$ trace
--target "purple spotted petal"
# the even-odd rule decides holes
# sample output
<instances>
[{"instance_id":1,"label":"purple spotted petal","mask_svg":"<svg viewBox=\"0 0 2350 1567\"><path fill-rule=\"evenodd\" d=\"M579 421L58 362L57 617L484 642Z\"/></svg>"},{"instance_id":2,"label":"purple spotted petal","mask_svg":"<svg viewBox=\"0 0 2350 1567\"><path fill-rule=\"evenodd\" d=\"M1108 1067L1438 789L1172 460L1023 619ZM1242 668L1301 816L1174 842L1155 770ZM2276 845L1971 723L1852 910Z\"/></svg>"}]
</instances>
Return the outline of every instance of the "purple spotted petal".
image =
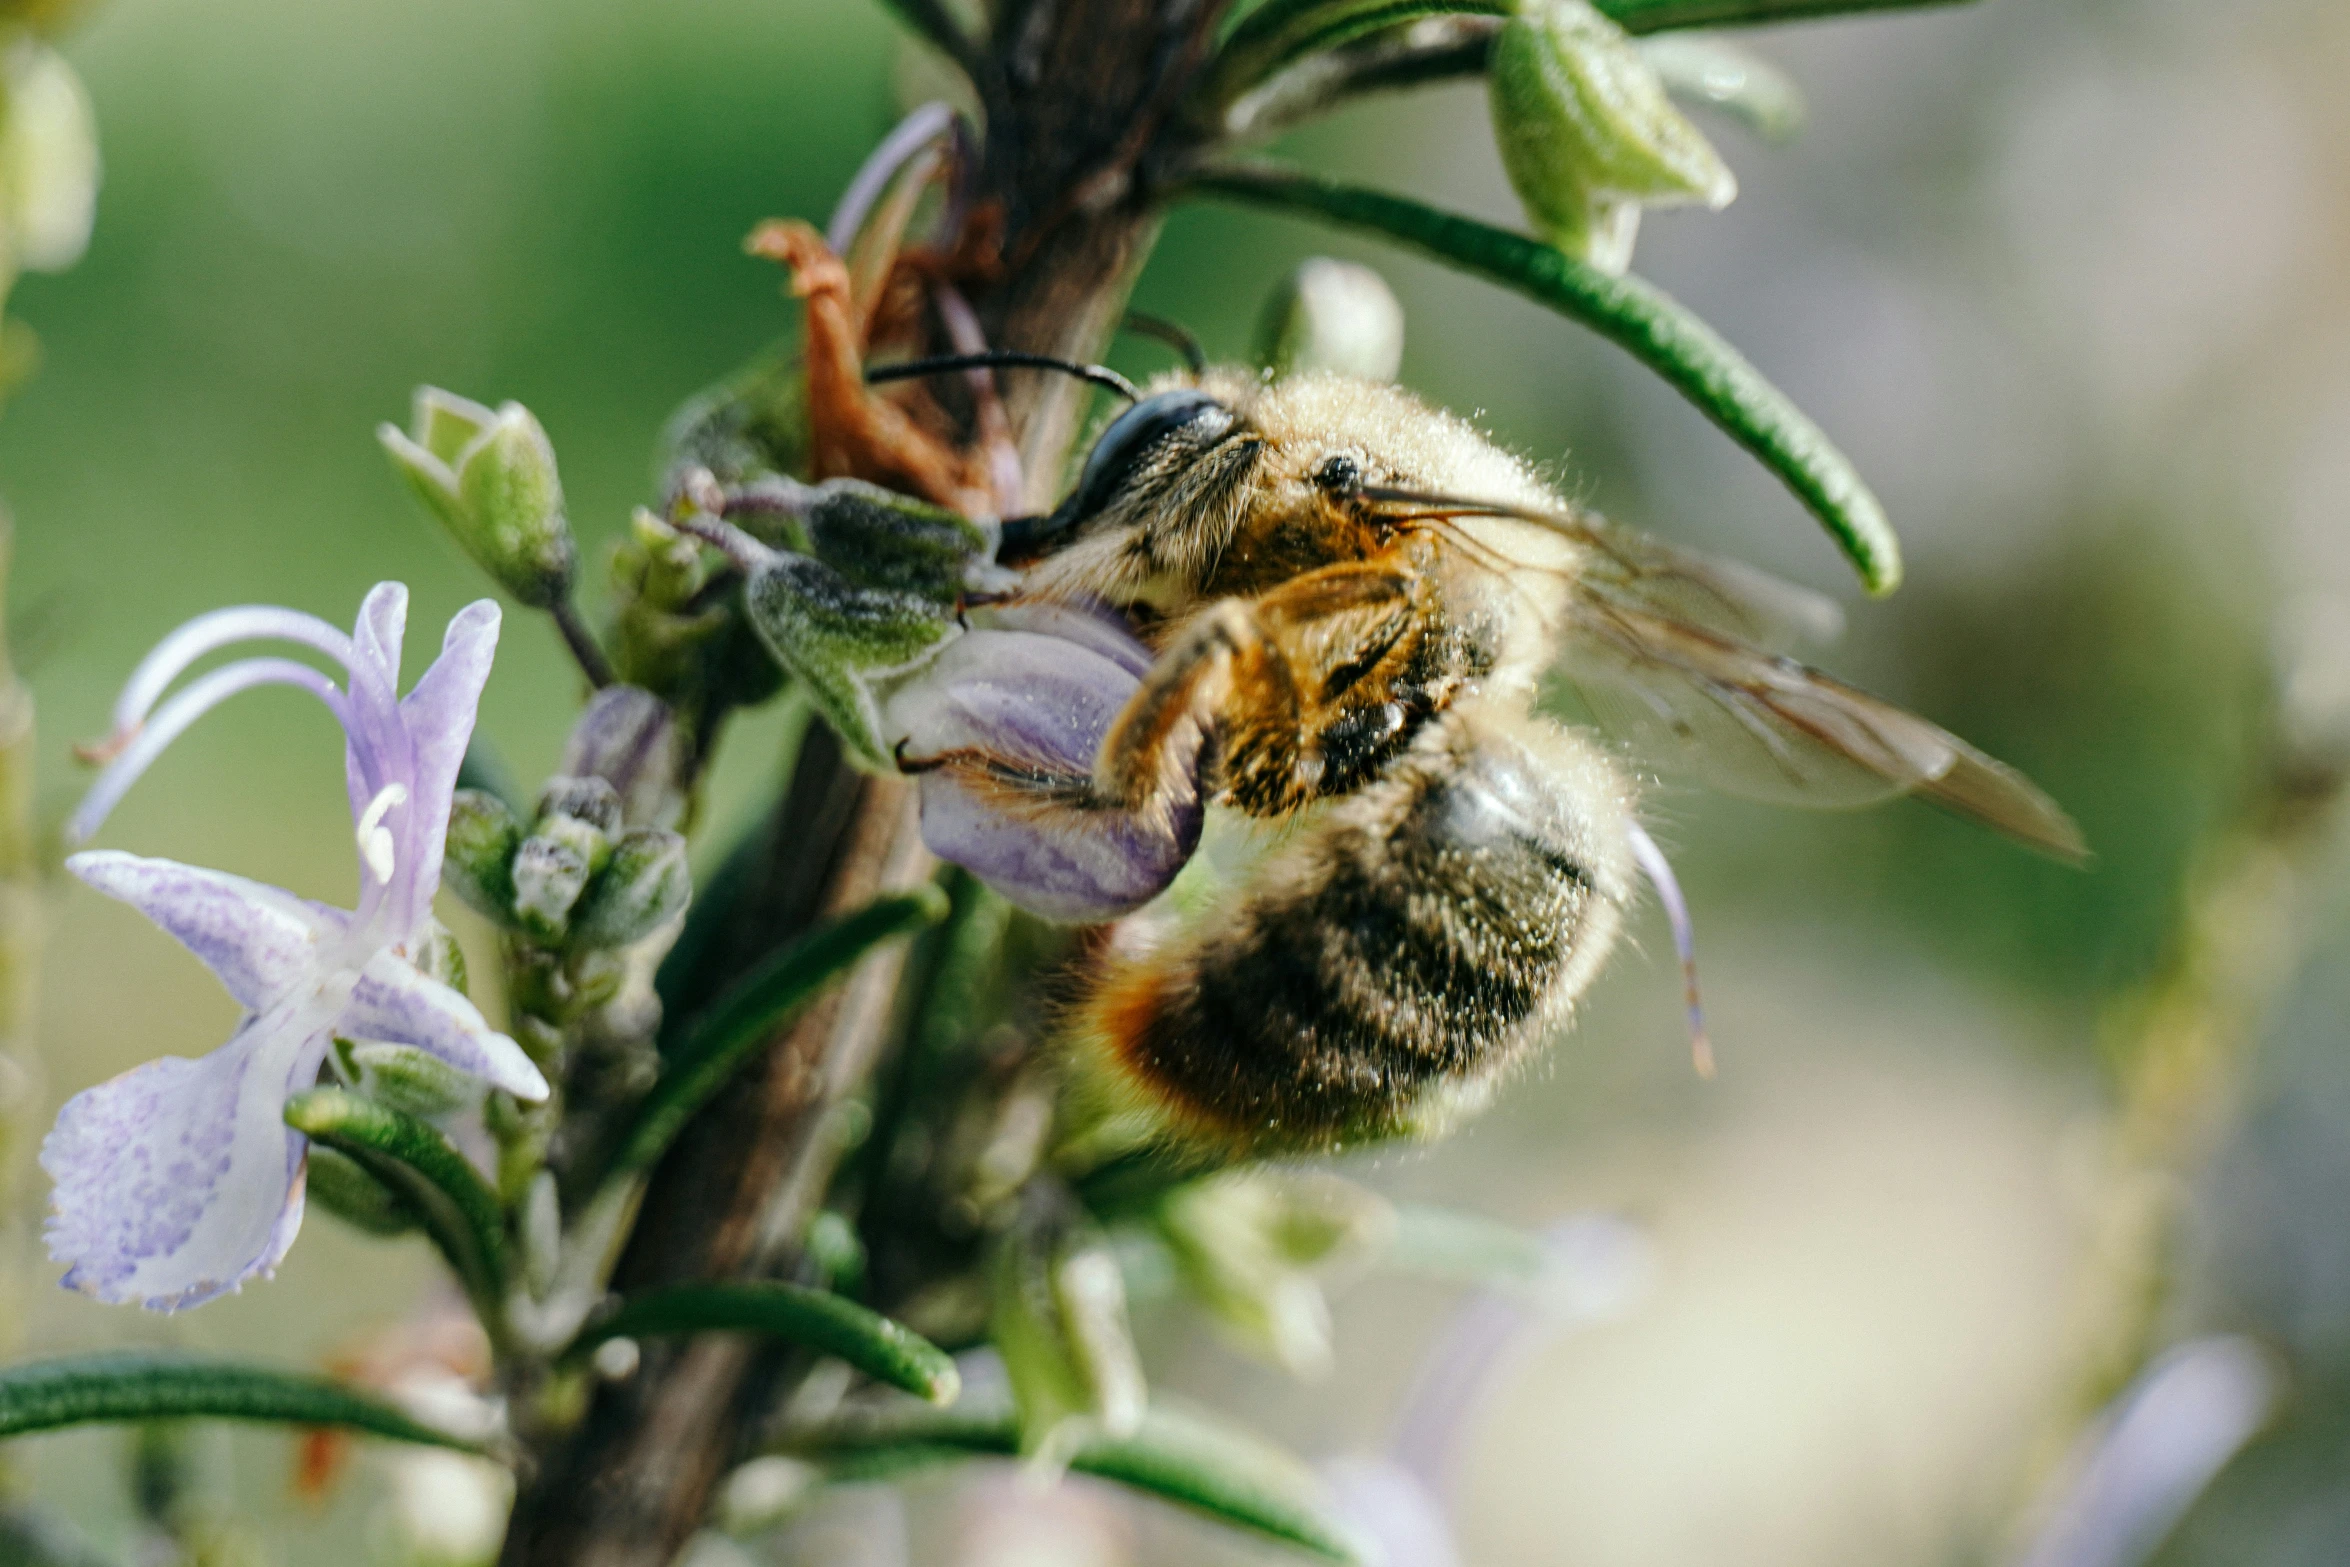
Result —
<instances>
[{"instance_id":1,"label":"purple spotted petal","mask_svg":"<svg viewBox=\"0 0 2350 1567\"><path fill-rule=\"evenodd\" d=\"M334 1030L346 1038L387 1041L421 1048L457 1069L532 1102L544 1099L550 1090L542 1074L512 1039L492 1029L472 1003L453 989L430 978L385 949L369 959Z\"/></svg>"},{"instance_id":2,"label":"purple spotted petal","mask_svg":"<svg viewBox=\"0 0 2350 1567\"><path fill-rule=\"evenodd\" d=\"M68 858L66 867L91 887L134 906L175 938L212 971L240 1004L252 1011L264 1010L281 1000L311 974L322 958L322 948L339 939L345 918L281 890L226 873L113 851L88 851Z\"/></svg>"},{"instance_id":3,"label":"purple spotted petal","mask_svg":"<svg viewBox=\"0 0 2350 1567\"><path fill-rule=\"evenodd\" d=\"M887 709L887 729L907 764L922 769L920 789L924 841L938 856L964 866L1015 903L1049 919L1094 922L1131 911L1164 890L1196 848L1203 814L1195 792L1159 815L1102 809L1088 800L1093 761L1116 715L1140 683L1134 669L1078 641L1026 631L980 629L951 643L922 677L894 693Z\"/></svg>"},{"instance_id":4,"label":"purple spotted petal","mask_svg":"<svg viewBox=\"0 0 2350 1567\"><path fill-rule=\"evenodd\" d=\"M110 1303L137 1303L162 1312L184 1309L237 1289L247 1278L274 1270L300 1225L306 1141L283 1124L282 1109L290 1090L314 1079L328 1042L332 1013L341 998L330 993L303 997L249 1018L229 1042L198 1060L164 1056L77 1095L62 1109L39 1158L55 1185L46 1237L52 1258L70 1264L63 1283Z\"/></svg>"}]
</instances>

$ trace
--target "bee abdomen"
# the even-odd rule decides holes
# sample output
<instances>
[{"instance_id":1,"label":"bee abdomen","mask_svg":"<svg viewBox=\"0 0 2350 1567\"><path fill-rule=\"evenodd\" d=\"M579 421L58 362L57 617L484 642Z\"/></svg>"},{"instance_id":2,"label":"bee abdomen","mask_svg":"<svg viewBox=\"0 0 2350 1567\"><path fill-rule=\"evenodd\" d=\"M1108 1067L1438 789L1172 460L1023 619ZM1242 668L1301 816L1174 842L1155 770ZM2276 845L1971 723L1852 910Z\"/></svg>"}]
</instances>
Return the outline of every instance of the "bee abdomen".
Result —
<instances>
[{"instance_id":1,"label":"bee abdomen","mask_svg":"<svg viewBox=\"0 0 2350 1567\"><path fill-rule=\"evenodd\" d=\"M1249 1149L1314 1148L1422 1130L1481 1096L1573 1002L1611 946L1628 888L1627 790L1603 757L1576 737L1527 717L1503 721L1479 705L1445 714L1380 776L1259 866L1235 897L1197 928L1110 972L1085 1006L1084 1033L1110 1071L1194 1135Z\"/></svg>"}]
</instances>

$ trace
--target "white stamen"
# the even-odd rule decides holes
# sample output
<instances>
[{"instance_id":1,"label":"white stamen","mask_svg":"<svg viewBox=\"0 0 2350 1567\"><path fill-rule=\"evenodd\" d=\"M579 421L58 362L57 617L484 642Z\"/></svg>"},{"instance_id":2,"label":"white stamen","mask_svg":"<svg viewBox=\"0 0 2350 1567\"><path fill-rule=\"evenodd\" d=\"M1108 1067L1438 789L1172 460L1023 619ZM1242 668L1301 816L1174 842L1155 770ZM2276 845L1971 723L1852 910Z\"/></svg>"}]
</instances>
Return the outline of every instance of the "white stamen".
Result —
<instances>
[{"instance_id":1,"label":"white stamen","mask_svg":"<svg viewBox=\"0 0 2350 1567\"><path fill-rule=\"evenodd\" d=\"M350 636L312 615L272 606L245 606L210 612L184 623L156 646L136 669L118 699L112 728L118 733L135 729L182 671L205 654L241 642L257 640L289 641L308 646L349 668L355 654Z\"/></svg>"},{"instance_id":2,"label":"white stamen","mask_svg":"<svg viewBox=\"0 0 2350 1567\"><path fill-rule=\"evenodd\" d=\"M378 882L389 885L395 865L395 840L392 832L381 824L389 810L408 801L409 791L404 784L395 782L387 785L372 798L356 824L355 835L361 857Z\"/></svg>"},{"instance_id":3,"label":"white stamen","mask_svg":"<svg viewBox=\"0 0 2350 1567\"><path fill-rule=\"evenodd\" d=\"M1630 843L1637 866L1653 888L1668 917L1684 975L1685 1000L1691 1033L1693 1067L1701 1079L1715 1076L1715 1060L1704 1022L1695 961L1693 923L1673 871L1657 843L1636 823L1630 827Z\"/></svg>"},{"instance_id":4,"label":"white stamen","mask_svg":"<svg viewBox=\"0 0 2350 1567\"><path fill-rule=\"evenodd\" d=\"M326 704L348 732L351 722L346 694L316 669L282 658L257 658L223 666L190 683L150 717L133 719L105 743L114 753L65 828L67 842L79 844L94 834L121 797L162 751L206 711L232 695L262 684L288 684L310 691Z\"/></svg>"}]
</instances>

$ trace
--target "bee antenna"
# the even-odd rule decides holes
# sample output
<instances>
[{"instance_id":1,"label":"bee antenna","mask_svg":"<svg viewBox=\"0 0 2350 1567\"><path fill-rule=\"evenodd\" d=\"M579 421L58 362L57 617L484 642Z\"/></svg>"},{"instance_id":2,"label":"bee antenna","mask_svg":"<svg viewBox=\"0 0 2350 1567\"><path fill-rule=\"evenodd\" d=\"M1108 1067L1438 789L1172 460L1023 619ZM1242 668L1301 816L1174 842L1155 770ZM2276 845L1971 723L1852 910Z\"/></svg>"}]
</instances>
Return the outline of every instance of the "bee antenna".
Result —
<instances>
[{"instance_id":1,"label":"bee antenna","mask_svg":"<svg viewBox=\"0 0 2350 1567\"><path fill-rule=\"evenodd\" d=\"M1175 349L1194 378L1202 375L1207 367L1207 356L1198 338L1179 323L1143 312L1127 311L1120 324L1124 330L1159 341Z\"/></svg>"},{"instance_id":2,"label":"bee antenna","mask_svg":"<svg viewBox=\"0 0 2350 1567\"><path fill-rule=\"evenodd\" d=\"M1628 829L1635 863L1656 893L1667 915L1683 971L1686 1004L1691 1033L1692 1063L1698 1076L1709 1080L1715 1076L1715 1059L1705 1026L1695 960L1693 923L1676 878L1660 847L1636 822Z\"/></svg>"},{"instance_id":3,"label":"bee antenna","mask_svg":"<svg viewBox=\"0 0 2350 1567\"><path fill-rule=\"evenodd\" d=\"M1005 349L913 359L867 368L864 379L870 385L985 368L1006 367L1054 370L1105 388L1132 402L1142 401L1142 393L1129 379L1103 366L1084 364L1052 356Z\"/></svg>"}]
</instances>

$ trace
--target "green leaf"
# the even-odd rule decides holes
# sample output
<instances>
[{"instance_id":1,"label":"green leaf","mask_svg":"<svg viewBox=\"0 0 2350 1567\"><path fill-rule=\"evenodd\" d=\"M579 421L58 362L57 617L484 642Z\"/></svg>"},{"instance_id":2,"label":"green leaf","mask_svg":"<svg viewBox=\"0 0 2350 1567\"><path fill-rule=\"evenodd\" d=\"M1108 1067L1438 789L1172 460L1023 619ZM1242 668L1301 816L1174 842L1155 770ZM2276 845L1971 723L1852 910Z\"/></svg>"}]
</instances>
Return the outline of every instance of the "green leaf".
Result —
<instances>
[{"instance_id":1,"label":"green leaf","mask_svg":"<svg viewBox=\"0 0 2350 1567\"><path fill-rule=\"evenodd\" d=\"M1826 526L1873 595L1891 593L1901 579L1900 549L1880 504L1847 459L1812 422L1719 335L1663 291L1635 277L1608 275L1534 239L1429 207L1412 200L1291 171L1251 167L1219 167L1192 175L1190 190L1371 231L1517 291L1607 337L1649 366L1781 478Z\"/></svg>"},{"instance_id":2,"label":"green leaf","mask_svg":"<svg viewBox=\"0 0 2350 1567\"><path fill-rule=\"evenodd\" d=\"M570 1351L575 1355L611 1339L727 1331L754 1333L805 1345L841 1359L868 1376L943 1406L955 1402L961 1378L950 1356L905 1326L831 1292L778 1281L678 1285L632 1297L610 1316L591 1326Z\"/></svg>"},{"instance_id":3,"label":"green leaf","mask_svg":"<svg viewBox=\"0 0 2350 1567\"><path fill-rule=\"evenodd\" d=\"M774 955L724 995L666 1057L660 1079L645 1099L613 1165L615 1174L648 1171L691 1117L770 1041L776 1029L882 942L942 920L949 906L944 893L927 885L908 893L881 898L857 912L821 926Z\"/></svg>"},{"instance_id":4,"label":"green leaf","mask_svg":"<svg viewBox=\"0 0 2350 1567\"><path fill-rule=\"evenodd\" d=\"M1598 8L1631 33L1648 33L1680 28L1753 25L1870 11L1919 8L1961 3L1967 0L1594 0Z\"/></svg>"},{"instance_id":5,"label":"green leaf","mask_svg":"<svg viewBox=\"0 0 2350 1567\"><path fill-rule=\"evenodd\" d=\"M412 1233L419 1225L413 1208L353 1158L323 1144L315 1144L309 1151L305 1198L364 1232L385 1237Z\"/></svg>"},{"instance_id":6,"label":"green leaf","mask_svg":"<svg viewBox=\"0 0 2350 1567\"><path fill-rule=\"evenodd\" d=\"M1372 1560L1370 1550L1345 1521L1333 1513L1316 1478L1291 1454L1198 1412L1153 1405L1134 1436L1116 1439L1095 1435L1078 1441L1070 1459L1070 1469L1121 1484L1341 1564ZM1020 1444L1017 1420L1009 1408L988 1410L904 1410L846 1420L791 1438L785 1446L793 1455L821 1460L836 1477L877 1478L957 1455L1016 1455Z\"/></svg>"},{"instance_id":7,"label":"green leaf","mask_svg":"<svg viewBox=\"0 0 2350 1567\"><path fill-rule=\"evenodd\" d=\"M73 1356L0 1369L0 1438L83 1423L199 1418L276 1422L309 1427L345 1427L393 1439L472 1452L481 1452L480 1445L417 1421L397 1409L322 1378L255 1367L142 1352Z\"/></svg>"},{"instance_id":8,"label":"green leaf","mask_svg":"<svg viewBox=\"0 0 2350 1567\"><path fill-rule=\"evenodd\" d=\"M443 1134L424 1120L341 1089L319 1088L289 1099L283 1115L288 1125L353 1160L412 1207L489 1324L494 1324L502 1311L508 1278L502 1207L493 1189Z\"/></svg>"},{"instance_id":9,"label":"green leaf","mask_svg":"<svg viewBox=\"0 0 2350 1567\"><path fill-rule=\"evenodd\" d=\"M1315 53L1337 48L1365 37L1436 16L1469 14L1501 17L1510 14L1509 0L1270 0L1243 18L1224 41L1209 77L1206 93L1213 104L1226 104L1279 71Z\"/></svg>"}]
</instances>

